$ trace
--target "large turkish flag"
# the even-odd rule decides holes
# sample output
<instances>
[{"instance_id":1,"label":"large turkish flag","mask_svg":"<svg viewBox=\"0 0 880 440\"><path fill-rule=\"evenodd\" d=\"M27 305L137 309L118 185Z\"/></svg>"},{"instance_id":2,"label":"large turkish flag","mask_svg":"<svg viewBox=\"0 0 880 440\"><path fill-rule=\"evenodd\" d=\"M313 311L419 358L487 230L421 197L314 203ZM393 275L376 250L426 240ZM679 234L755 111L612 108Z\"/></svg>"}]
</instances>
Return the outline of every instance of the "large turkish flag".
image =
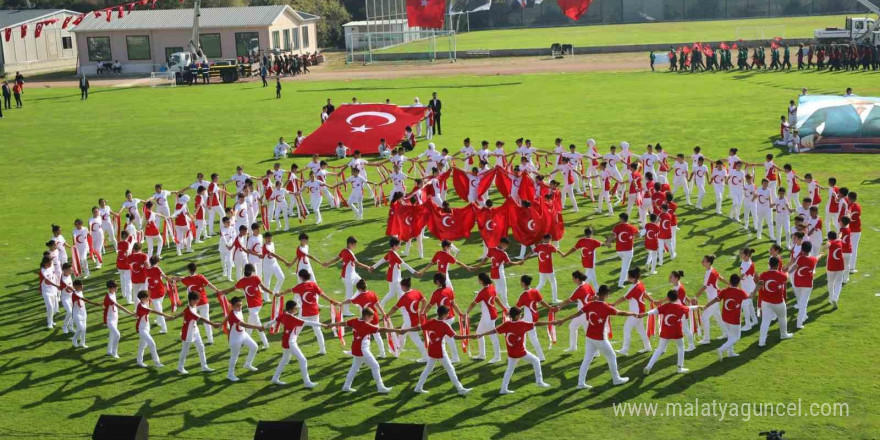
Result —
<instances>
[{"instance_id":1,"label":"large turkish flag","mask_svg":"<svg viewBox=\"0 0 880 440\"><path fill-rule=\"evenodd\" d=\"M507 237L509 228L508 221L509 208L508 204L513 204L509 199L503 205L490 208L486 207L474 209L476 216L476 220L481 237L488 247L495 247L499 245L501 237Z\"/></svg>"},{"instance_id":2,"label":"large turkish flag","mask_svg":"<svg viewBox=\"0 0 880 440\"><path fill-rule=\"evenodd\" d=\"M449 212L445 212L430 199L427 204L422 206L427 206L428 219L427 226L432 235L441 240L448 240L452 241L468 238L476 221L476 216L473 208L471 205L461 208L451 208Z\"/></svg>"},{"instance_id":3,"label":"large turkish flag","mask_svg":"<svg viewBox=\"0 0 880 440\"><path fill-rule=\"evenodd\" d=\"M340 141L352 151L359 150L364 154L377 154L380 139L384 138L389 147L395 146L404 138L405 128L417 124L425 115L425 107L402 107L386 104L341 104L320 127L308 136L292 154L299 155L309 155L316 154L324 156L335 155L335 149Z\"/></svg>"},{"instance_id":4,"label":"large turkish flag","mask_svg":"<svg viewBox=\"0 0 880 440\"><path fill-rule=\"evenodd\" d=\"M446 0L406 0L408 24L411 27L431 28L438 29L443 28L446 9Z\"/></svg>"}]
</instances>

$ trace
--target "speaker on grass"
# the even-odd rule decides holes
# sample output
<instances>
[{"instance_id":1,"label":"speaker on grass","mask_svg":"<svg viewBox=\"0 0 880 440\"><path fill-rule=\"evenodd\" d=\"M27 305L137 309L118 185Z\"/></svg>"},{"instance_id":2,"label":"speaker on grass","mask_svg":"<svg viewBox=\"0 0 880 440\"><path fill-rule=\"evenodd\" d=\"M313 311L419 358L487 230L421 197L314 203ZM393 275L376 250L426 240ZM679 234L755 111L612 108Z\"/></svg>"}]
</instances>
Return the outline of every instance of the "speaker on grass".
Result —
<instances>
[{"instance_id":1,"label":"speaker on grass","mask_svg":"<svg viewBox=\"0 0 880 440\"><path fill-rule=\"evenodd\" d=\"M378 440L428 440L426 424L409 424L387 423L380 423L377 428L375 439Z\"/></svg>"},{"instance_id":2,"label":"speaker on grass","mask_svg":"<svg viewBox=\"0 0 880 440\"><path fill-rule=\"evenodd\" d=\"M100 415L93 432L92 437L93 440L149 440L149 426L145 417L139 416L130 416L108 415L104 414Z\"/></svg>"},{"instance_id":3,"label":"speaker on grass","mask_svg":"<svg viewBox=\"0 0 880 440\"><path fill-rule=\"evenodd\" d=\"M254 440L308 440L308 430L305 421L259 421L254 436Z\"/></svg>"}]
</instances>

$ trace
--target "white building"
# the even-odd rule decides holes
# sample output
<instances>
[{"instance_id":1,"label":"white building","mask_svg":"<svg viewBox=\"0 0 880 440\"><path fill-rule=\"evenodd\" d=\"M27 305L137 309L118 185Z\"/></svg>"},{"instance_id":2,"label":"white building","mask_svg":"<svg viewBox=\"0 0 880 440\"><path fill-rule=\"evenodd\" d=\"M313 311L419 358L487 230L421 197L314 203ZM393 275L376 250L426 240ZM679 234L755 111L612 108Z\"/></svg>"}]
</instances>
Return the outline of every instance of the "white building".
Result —
<instances>
[{"instance_id":1,"label":"white building","mask_svg":"<svg viewBox=\"0 0 880 440\"><path fill-rule=\"evenodd\" d=\"M65 18L79 16L77 12L61 9L34 9L32 10L0 10L0 73L12 77L17 72L34 73L73 69L76 65L77 55L76 42L70 32L73 27L71 23L66 29L61 29ZM41 35L36 37L36 23L56 18L58 21L41 29ZM28 25L25 37L21 37L21 25ZM9 42L5 39L7 29L11 29Z\"/></svg>"}]
</instances>

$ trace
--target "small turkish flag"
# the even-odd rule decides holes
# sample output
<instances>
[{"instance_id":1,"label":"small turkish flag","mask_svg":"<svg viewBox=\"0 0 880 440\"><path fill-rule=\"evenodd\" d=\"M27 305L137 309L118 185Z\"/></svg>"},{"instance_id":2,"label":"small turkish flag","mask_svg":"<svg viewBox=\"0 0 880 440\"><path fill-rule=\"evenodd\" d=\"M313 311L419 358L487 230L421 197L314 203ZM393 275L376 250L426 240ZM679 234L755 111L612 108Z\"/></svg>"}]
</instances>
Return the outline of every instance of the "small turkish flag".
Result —
<instances>
[{"instance_id":1,"label":"small turkish flag","mask_svg":"<svg viewBox=\"0 0 880 440\"><path fill-rule=\"evenodd\" d=\"M39 22L36 24L35 31L35 38L39 38L41 35L44 24L43 22Z\"/></svg>"},{"instance_id":2,"label":"small turkish flag","mask_svg":"<svg viewBox=\"0 0 880 440\"><path fill-rule=\"evenodd\" d=\"M73 21L74 26L78 25L83 21L86 16L86 14L83 14L79 16Z\"/></svg>"},{"instance_id":3,"label":"small turkish flag","mask_svg":"<svg viewBox=\"0 0 880 440\"><path fill-rule=\"evenodd\" d=\"M27 34L27 30L28 26L27 24L24 24L20 26L20 36L21 38L25 38Z\"/></svg>"},{"instance_id":4,"label":"small turkish flag","mask_svg":"<svg viewBox=\"0 0 880 440\"><path fill-rule=\"evenodd\" d=\"M62 25L62 29L66 29L70 22L72 21L73 17L74 16L69 16L65 18Z\"/></svg>"},{"instance_id":5,"label":"small turkish flag","mask_svg":"<svg viewBox=\"0 0 880 440\"><path fill-rule=\"evenodd\" d=\"M432 28L439 29L443 27L445 18L446 0L406 0L407 10L408 25L412 27Z\"/></svg>"},{"instance_id":6,"label":"small turkish flag","mask_svg":"<svg viewBox=\"0 0 880 440\"><path fill-rule=\"evenodd\" d=\"M576 21L587 11L593 0L557 0L557 3L564 15Z\"/></svg>"},{"instance_id":7,"label":"small turkish flag","mask_svg":"<svg viewBox=\"0 0 880 440\"><path fill-rule=\"evenodd\" d=\"M337 143L341 142L353 150L359 150L364 154L377 154L380 139L384 138L389 147L395 146L403 139L406 127L415 125L424 117L425 107L401 107L385 104L347 104L339 106L321 126L307 137L295 151L295 155L334 155Z\"/></svg>"}]
</instances>

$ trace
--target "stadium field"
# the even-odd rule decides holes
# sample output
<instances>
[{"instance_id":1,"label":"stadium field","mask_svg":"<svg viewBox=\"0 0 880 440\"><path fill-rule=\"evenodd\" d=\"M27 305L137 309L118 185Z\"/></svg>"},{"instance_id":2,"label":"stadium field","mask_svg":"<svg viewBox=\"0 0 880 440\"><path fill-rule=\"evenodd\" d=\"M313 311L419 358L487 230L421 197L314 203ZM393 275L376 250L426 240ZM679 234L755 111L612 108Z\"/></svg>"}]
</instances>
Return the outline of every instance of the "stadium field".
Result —
<instances>
[{"instance_id":1,"label":"stadium field","mask_svg":"<svg viewBox=\"0 0 880 440\"><path fill-rule=\"evenodd\" d=\"M689 43L707 41L724 41L733 42L739 39L747 40L778 37L789 38L812 38L814 30L829 27L843 27L846 15L835 16L815 16L705 21L671 22L578 26L520 29L476 31L456 34L455 46L458 51L534 48L549 48L552 43L572 44L576 47L584 47L662 43ZM385 49L378 52L420 52L428 50L428 42L423 40ZM448 37L437 38L436 48L438 52L448 50Z\"/></svg>"},{"instance_id":2,"label":"stadium field","mask_svg":"<svg viewBox=\"0 0 880 440\"><path fill-rule=\"evenodd\" d=\"M0 312L0 438L88 438L99 414L140 414L148 417L153 439L250 439L257 420L306 419L314 439L371 439L378 422L428 423L431 439L656 438L755 438L761 430L784 429L792 439L871 439L880 431L876 402L880 371L875 354L880 340L877 218L880 214L880 155L790 155L771 145L787 103L805 86L814 94L839 94L849 86L859 95L880 96L877 73L729 73L688 75L642 72L600 72L596 73L436 77L386 80L285 82L283 100L256 82L173 89L94 87L88 101L80 101L76 88L25 88L23 109L6 111L0 125L0 157L12 186L4 194ZM628 384L612 388L605 360L594 360L588 379L593 390L574 390L582 353L562 353L568 342L567 326L559 329L559 344L548 351L543 374L553 388L536 388L528 365L520 364L511 386L517 393L505 396L497 394L505 366L464 359L457 366L459 378L474 391L466 397L456 396L440 368L427 383L430 394L418 395L412 391L422 367L412 346L398 358L379 359L390 395L378 395L367 371L359 372L353 395L339 391L351 361L327 331L328 355L319 356L311 330L300 338L316 390L303 389L295 362L286 367L284 388L268 383L281 353L279 335L270 336L271 348L257 355L258 372L239 371L240 382L232 384L224 379L229 352L222 333L207 350L213 374L199 374L194 353L189 353L189 377L174 372L180 347L180 320L170 322L168 335L154 333L165 368L139 369L134 362L137 339L132 318L120 317L122 336L118 361L105 356L107 336L99 308L89 308L88 349L75 349L59 328L47 330L37 279L38 264L53 223L61 224L69 241L74 218L87 219L100 196L118 210L126 188L145 200L157 182L172 190L192 184L198 171L228 178L238 164L256 176L272 166L271 149L281 135L291 140L298 128L309 134L318 124L321 104L329 97L338 105L356 96L361 102L411 102L416 95L426 102L433 90L444 100L444 134L433 141L456 152L465 136L478 141L530 137L538 148L550 148L556 136L583 149L587 138L596 138L601 152L625 139L640 153L645 144L659 142L671 153L688 153L698 144L709 158L723 158L730 147L738 147L743 159L759 163L766 153L778 153L777 164L791 163L799 173L810 172L823 183L831 176L859 192L865 223L857 272L844 288L838 311L828 304L824 269L818 269L807 325L790 340L780 341L774 324L766 348L757 347L757 329L747 332L737 346L740 357L719 363L712 343L686 355L687 375L675 374L675 350L669 349L649 377L641 374L649 355L620 357L621 373L632 378ZM737 250L754 245L758 270L765 268L770 241L746 233L741 226L713 213L713 195L708 194L704 210L680 207L679 256L645 279L647 290L659 298L667 291L669 271L682 268L689 294L697 291L702 281L701 256L716 253L716 268L726 276L738 270ZM387 207L368 207L364 221L355 222L350 211L324 210L324 224L316 227L311 219L276 235L277 252L291 257L299 232L310 233L312 254L324 261L336 256L350 234L360 239L358 258L371 264L384 254ZM179 258L168 248L162 265L167 274L182 274L188 261L198 261L204 274L224 289L214 239ZM584 226L593 225L601 238L608 235L614 219L593 213L589 199L580 198L580 213L565 212L567 233L561 245L567 252ZM458 268L452 272L459 306L466 307L478 289L475 275ZM100 300L106 280L118 278L109 255L107 264L85 281L87 298ZM315 267L318 283L334 298L343 299L339 269ZM574 289L568 273L580 267L575 256L555 260L561 297ZM619 259L604 247L598 253L600 283L617 279ZM460 260L472 264L482 248L476 232L461 248ZM769 415L742 405L796 405L800 412ZM537 272L536 260L507 271L512 300L518 275ZM621 404L658 405L655 416L627 414ZM381 296L387 291L383 273L361 273ZM714 412L671 414L677 408L714 403ZM669 30L686 42L703 33L684 28ZM613 318L614 346L619 348L623 319ZM414 285L427 294L433 290L426 275ZM428 258L439 246L434 239L425 240ZM429 263L409 256L407 261L419 270ZM702 39L729 39L730 30ZM281 160L284 169L307 158ZM212 318L222 316L212 294ZM646 257L640 245L635 262L643 265ZM295 276L287 270L286 289L293 286ZM828 24L842 22L841 17L824 17ZM791 307L788 328L795 327ZM837 415L815 415L827 409ZM539 333L546 350L547 334Z\"/></svg>"}]
</instances>

